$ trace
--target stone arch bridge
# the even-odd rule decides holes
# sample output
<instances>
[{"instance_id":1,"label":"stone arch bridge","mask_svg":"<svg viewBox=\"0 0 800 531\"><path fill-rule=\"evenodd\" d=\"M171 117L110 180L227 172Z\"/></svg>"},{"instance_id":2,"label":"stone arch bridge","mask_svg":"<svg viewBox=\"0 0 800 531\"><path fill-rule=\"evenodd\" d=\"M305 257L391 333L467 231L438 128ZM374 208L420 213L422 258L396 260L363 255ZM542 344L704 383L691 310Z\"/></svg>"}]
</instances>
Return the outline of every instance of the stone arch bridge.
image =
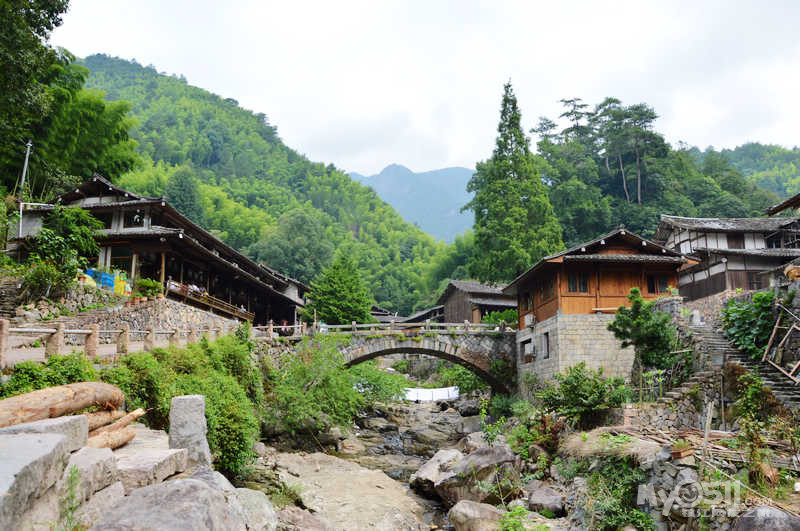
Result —
<instances>
[{"instance_id":1,"label":"stone arch bridge","mask_svg":"<svg viewBox=\"0 0 800 531\"><path fill-rule=\"evenodd\" d=\"M516 388L516 333L510 330L500 331L485 327L473 329L476 325L455 325L448 330L441 329L409 328L401 330L382 330L360 331L335 330L337 332L353 334L350 343L340 348L350 367L380 356L401 353L425 354L459 364L475 373L490 385L495 392L510 393Z\"/></svg>"}]
</instances>

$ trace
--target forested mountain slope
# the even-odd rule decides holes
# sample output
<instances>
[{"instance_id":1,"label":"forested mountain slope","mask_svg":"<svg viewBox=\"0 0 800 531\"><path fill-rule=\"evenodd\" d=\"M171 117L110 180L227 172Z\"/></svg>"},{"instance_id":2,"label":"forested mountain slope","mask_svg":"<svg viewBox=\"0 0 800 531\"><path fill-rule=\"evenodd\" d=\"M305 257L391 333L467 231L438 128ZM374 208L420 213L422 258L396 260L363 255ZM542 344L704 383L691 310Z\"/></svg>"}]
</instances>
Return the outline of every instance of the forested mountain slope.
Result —
<instances>
[{"instance_id":1,"label":"forested mountain slope","mask_svg":"<svg viewBox=\"0 0 800 531\"><path fill-rule=\"evenodd\" d=\"M768 145L757 143L747 143L732 149L725 149L718 151L708 147L703 153L697 152L698 159L702 161L707 154L720 154L726 158L732 166L744 174L749 181L775 193L782 198L797 194L800 190L800 148L796 147L789 149L776 145Z\"/></svg>"},{"instance_id":2,"label":"forested mountain slope","mask_svg":"<svg viewBox=\"0 0 800 531\"><path fill-rule=\"evenodd\" d=\"M356 182L333 166L315 163L283 144L266 116L240 108L236 102L187 84L185 79L159 74L154 68L103 55L92 55L81 62L92 72L86 86L106 91L109 100L126 100L132 103L132 113L139 123L130 133L145 161L142 167L121 176L109 176L122 186L146 194L167 196L178 203L192 200L192 185L174 187L185 192L171 198L169 184L198 178L199 222L231 245L307 283L329 260L337 247L341 247L357 262L378 304L399 312L409 312L417 301L424 296L422 275L437 253L442 253L445 246L403 219L371 189Z\"/></svg>"},{"instance_id":3,"label":"forested mountain slope","mask_svg":"<svg viewBox=\"0 0 800 531\"><path fill-rule=\"evenodd\" d=\"M466 191L466 185L475 170L461 167L454 167L416 173L399 164L390 164L378 174L367 177L356 173L350 173L351 177L373 188L381 198L392 206L405 219L416 224L425 231L437 238L452 242L457 234L462 234L473 226L473 215L468 212L461 212L461 208L471 200L471 194Z\"/></svg>"}]
</instances>

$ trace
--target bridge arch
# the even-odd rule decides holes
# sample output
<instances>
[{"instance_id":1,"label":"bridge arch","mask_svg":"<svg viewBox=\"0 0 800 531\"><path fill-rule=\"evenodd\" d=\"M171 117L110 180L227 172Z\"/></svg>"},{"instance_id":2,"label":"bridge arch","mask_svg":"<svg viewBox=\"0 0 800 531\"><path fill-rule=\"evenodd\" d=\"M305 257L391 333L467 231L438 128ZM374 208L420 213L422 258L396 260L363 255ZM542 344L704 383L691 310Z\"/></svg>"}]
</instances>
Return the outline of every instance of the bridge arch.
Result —
<instances>
[{"instance_id":1,"label":"bridge arch","mask_svg":"<svg viewBox=\"0 0 800 531\"><path fill-rule=\"evenodd\" d=\"M487 383L494 392L510 394L516 386L515 369L515 343L513 333L493 334L458 334L429 333L410 335L397 334L373 337L353 336L350 344L342 349L348 367L382 356L401 353L418 354L425 354L459 364L477 375ZM500 362L511 370L505 378L495 374L492 367L495 362Z\"/></svg>"}]
</instances>

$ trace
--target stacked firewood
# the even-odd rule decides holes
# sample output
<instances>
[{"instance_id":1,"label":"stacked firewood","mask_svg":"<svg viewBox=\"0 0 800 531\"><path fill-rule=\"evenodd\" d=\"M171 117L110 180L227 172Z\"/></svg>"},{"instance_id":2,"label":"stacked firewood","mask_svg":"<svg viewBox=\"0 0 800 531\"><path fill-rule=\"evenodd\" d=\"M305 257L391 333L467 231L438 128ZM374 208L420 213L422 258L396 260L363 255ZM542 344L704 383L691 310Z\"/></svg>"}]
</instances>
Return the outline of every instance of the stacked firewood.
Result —
<instances>
[{"instance_id":1,"label":"stacked firewood","mask_svg":"<svg viewBox=\"0 0 800 531\"><path fill-rule=\"evenodd\" d=\"M88 420L88 441L87 446L99 448L107 447L112 449L124 445L135 437L136 431L130 424L146 413L141 408L126 414L121 408L125 399L122 391L116 386L100 382L81 382L60 386L47 388L0 400L0 428L18 424L75 414L84 414Z\"/></svg>"}]
</instances>

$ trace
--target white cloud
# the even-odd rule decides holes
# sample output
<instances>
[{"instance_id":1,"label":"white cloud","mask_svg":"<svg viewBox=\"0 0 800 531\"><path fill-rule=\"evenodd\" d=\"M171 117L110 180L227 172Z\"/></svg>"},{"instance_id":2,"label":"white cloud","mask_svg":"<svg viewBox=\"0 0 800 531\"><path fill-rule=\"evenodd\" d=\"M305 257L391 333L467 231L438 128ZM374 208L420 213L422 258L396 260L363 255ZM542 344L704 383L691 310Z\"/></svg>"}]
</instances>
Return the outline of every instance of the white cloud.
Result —
<instances>
[{"instance_id":1,"label":"white cloud","mask_svg":"<svg viewBox=\"0 0 800 531\"><path fill-rule=\"evenodd\" d=\"M792 2L555 2L290 2L130 1L74 0L61 28L55 30L52 41L81 56L102 52L154 65L161 71L184 74L192 84L238 100L243 106L267 114L287 143L310 158L369 175L396 161L418 171L456 165L471 167L492 152L503 82L512 78L528 128L542 115L557 117L560 98L578 96L593 104L612 94L627 103L648 102L661 114L658 126L672 142L682 140L701 146L731 147L749 139L793 145L800 109L795 103L799 79L800 43L794 35L800 4Z\"/></svg>"}]
</instances>

